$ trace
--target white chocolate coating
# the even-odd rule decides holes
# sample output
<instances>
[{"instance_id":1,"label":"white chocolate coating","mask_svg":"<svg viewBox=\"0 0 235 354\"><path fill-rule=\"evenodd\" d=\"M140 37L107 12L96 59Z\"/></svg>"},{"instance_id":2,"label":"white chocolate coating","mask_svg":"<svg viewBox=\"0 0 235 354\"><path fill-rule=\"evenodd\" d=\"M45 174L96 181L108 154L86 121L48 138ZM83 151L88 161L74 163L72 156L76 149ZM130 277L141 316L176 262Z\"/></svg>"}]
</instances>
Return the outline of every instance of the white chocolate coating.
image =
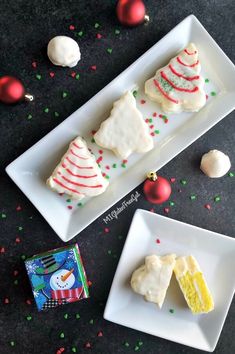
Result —
<instances>
[{"instance_id":1,"label":"white chocolate coating","mask_svg":"<svg viewBox=\"0 0 235 354\"><path fill-rule=\"evenodd\" d=\"M160 104L163 111L167 112L178 113L185 111L194 112L202 108L206 102L206 95L204 89L204 79L200 76L201 66L198 57L198 50L195 45L195 44L191 43L175 57L171 59L167 65L159 69L154 76L145 82L145 93L150 99Z\"/></svg>"},{"instance_id":2,"label":"white chocolate coating","mask_svg":"<svg viewBox=\"0 0 235 354\"><path fill-rule=\"evenodd\" d=\"M76 41L71 38L67 36L56 36L49 41L47 49L47 53L50 60L54 65L66 67L72 67L76 66L81 57L81 55L79 47Z\"/></svg>"},{"instance_id":3,"label":"white chocolate coating","mask_svg":"<svg viewBox=\"0 0 235 354\"><path fill-rule=\"evenodd\" d=\"M96 143L102 147L112 150L118 157L125 159L133 152L145 153L153 148L153 140L149 133L149 129L143 118L142 114L136 107L136 102L132 93L129 91L122 95L118 101L114 102L110 117L103 122L94 136Z\"/></svg>"},{"instance_id":4,"label":"white chocolate coating","mask_svg":"<svg viewBox=\"0 0 235 354\"><path fill-rule=\"evenodd\" d=\"M162 256L150 255L145 258L145 264L140 267L141 268L136 269L132 275L131 282L131 286L134 291L139 294L144 296L145 300L156 303L161 308L163 304L168 286L169 286L170 281L175 264L175 260L176 258L175 254L168 254L170 255Z\"/></svg>"},{"instance_id":5,"label":"white chocolate coating","mask_svg":"<svg viewBox=\"0 0 235 354\"><path fill-rule=\"evenodd\" d=\"M228 172L231 167L231 163L229 157L222 152L218 150L210 150L210 151L202 156L200 168L204 173L206 175L211 178L217 178L222 177Z\"/></svg>"},{"instance_id":6,"label":"white chocolate coating","mask_svg":"<svg viewBox=\"0 0 235 354\"><path fill-rule=\"evenodd\" d=\"M71 142L67 151L60 162L47 181L47 185L53 190L59 193L65 193L75 199L80 200L86 196L93 197L98 195L104 192L110 183L102 175L101 170L96 162L95 157L88 149L85 140L80 137L78 137Z\"/></svg>"}]
</instances>

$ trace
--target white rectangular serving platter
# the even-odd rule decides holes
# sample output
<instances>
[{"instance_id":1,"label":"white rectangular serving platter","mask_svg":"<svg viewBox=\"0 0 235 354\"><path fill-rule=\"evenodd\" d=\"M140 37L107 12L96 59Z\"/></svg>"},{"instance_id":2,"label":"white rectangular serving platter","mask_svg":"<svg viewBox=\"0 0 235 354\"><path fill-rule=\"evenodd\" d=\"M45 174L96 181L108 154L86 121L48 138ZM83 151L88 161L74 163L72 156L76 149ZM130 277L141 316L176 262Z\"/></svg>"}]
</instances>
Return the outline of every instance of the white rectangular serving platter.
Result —
<instances>
[{"instance_id":1,"label":"white rectangular serving platter","mask_svg":"<svg viewBox=\"0 0 235 354\"><path fill-rule=\"evenodd\" d=\"M216 346L234 294L235 286L234 270L235 266L235 239L146 211L139 209L135 212L113 281L104 314L104 318L115 323L202 350L213 351ZM213 297L215 306L214 310L207 314L193 315L187 305L174 275L173 274L162 309L158 308L156 304L144 301L143 297L133 292L130 286L131 275L135 269L144 263L144 258L150 254L164 255L174 253L178 256L193 254L200 265Z\"/></svg>"},{"instance_id":2,"label":"white rectangular serving platter","mask_svg":"<svg viewBox=\"0 0 235 354\"><path fill-rule=\"evenodd\" d=\"M147 171L159 169L218 122L235 108L235 68L233 64L223 52L200 23L192 14L186 18L121 74L89 101L43 138L9 165L6 169L8 174L39 211L63 241L68 241L144 180ZM145 80L151 77L157 69L164 65L183 48L190 42L194 42L198 47L203 76L210 79L210 83L205 85L207 92L210 97L206 105L198 113L185 113L174 115L167 115L168 123L164 124L164 119L159 118L159 114L164 114L156 103L150 101L144 94L143 89ZM154 149L144 155L134 154L124 163L114 156L112 152L105 150L100 152L100 148L91 142L92 138L91 131L98 129L101 122L108 117L114 101L118 99L126 90L138 87L137 104L145 119L150 118L149 126L152 131L160 131L154 137ZM60 196L48 189L45 183L65 152L70 141L78 135L83 136L96 157L101 157L100 165L102 169L110 178L110 185L105 193L95 198L86 200L81 203L77 203L64 196ZM210 95L211 91L217 92L215 96ZM157 112L157 117L153 117L154 112Z\"/></svg>"}]
</instances>

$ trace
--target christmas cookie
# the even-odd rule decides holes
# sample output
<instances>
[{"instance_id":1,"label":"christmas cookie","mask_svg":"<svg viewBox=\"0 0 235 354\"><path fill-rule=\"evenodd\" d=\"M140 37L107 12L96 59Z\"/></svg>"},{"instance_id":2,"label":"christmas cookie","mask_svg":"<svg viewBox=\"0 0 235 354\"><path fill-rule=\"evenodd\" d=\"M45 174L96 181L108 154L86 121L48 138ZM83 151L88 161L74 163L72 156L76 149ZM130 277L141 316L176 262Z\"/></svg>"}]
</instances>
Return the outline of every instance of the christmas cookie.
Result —
<instances>
[{"instance_id":1,"label":"christmas cookie","mask_svg":"<svg viewBox=\"0 0 235 354\"><path fill-rule=\"evenodd\" d=\"M153 141L149 133L148 127L143 118L141 113L136 107L136 103L135 99L130 91L127 91L118 101L114 102L110 117L103 122L94 136L96 143L102 147L112 150L118 157L125 159L134 152L145 153L153 148Z\"/></svg>"},{"instance_id":2,"label":"christmas cookie","mask_svg":"<svg viewBox=\"0 0 235 354\"><path fill-rule=\"evenodd\" d=\"M223 177L229 170L231 167L231 163L229 157L222 152L218 150L210 150L210 151L202 156L200 168L208 177L215 178Z\"/></svg>"},{"instance_id":3,"label":"christmas cookie","mask_svg":"<svg viewBox=\"0 0 235 354\"><path fill-rule=\"evenodd\" d=\"M150 99L161 104L163 111L178 113L182 111L187 111L192 112L200 110L206 104L206 95L204 89L204 80L200 74L201 66L198 57L198 50L195 45L195 44L191 43L175 57L171 59L167 65L157 70L155 76L145 82L145 93Z\"/></svg>"},{"instance_id":4,"label":"christmas cookie","mask_svg":"<svg viewBox=\"0 0 235 354\"><path fill-rule=\"evenodd\" d=\"M191 256L186 256L177 258L176 261L174 271L177 280L187 303L193 314L208 313L214 309L214 304L212 296L209 290L202 272L195 258Z\"/></svg>"},{"instance_id":5,"label":"christmas cookie","mask_svg":"<svg viewBox=\"0 0 235 354\"><path fill-rule=\"evenodd\" d=\"M51 62L55 65L66 67L72 67L76 66L81 57L81 55L79 47L76 41L71 38L67 36L56 36L49 41L47 49L47 53L49 58Z\"/></svg>"},{"instance_id":6,"label":"christmas cookie","mask_svg":"<svg viewBox=\"0 0 235 354\"><path fill-rule=\"evenodd\" d=\"M139 294L144 296L145 300L156 303L161 308L163 304L173 271L175 264L175 254L170 254L165 256L159 256L153 255L145 257L145 264L140 267L141 268L136 269L132 275L131 282L131 286L134 291Z\"/></svg>"},{"instance_id":7,"label":"christmas cookie","mask_svg":"<svg viewBox=\"0 0 235 354\"><path fill-rule=\"evenodd\" d=\"M86 142L80 137L78 137L71 142L67 151L61 161L47 181L47 184L50 188L59 193L65 193L73 198L80 200L86 196L93 197L103 193L106 189L109 183L102 175L101 171L95 160L95 156L88 150Z\"/></svg>"}]
</instances>

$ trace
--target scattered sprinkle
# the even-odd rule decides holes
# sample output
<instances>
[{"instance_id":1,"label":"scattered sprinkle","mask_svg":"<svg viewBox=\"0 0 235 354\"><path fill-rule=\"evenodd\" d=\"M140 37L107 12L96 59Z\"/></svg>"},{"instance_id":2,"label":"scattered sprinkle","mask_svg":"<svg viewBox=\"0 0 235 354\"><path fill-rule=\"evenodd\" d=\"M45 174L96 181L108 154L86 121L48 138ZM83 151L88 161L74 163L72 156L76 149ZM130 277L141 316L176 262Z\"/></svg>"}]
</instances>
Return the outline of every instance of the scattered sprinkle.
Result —
<instances>
[{"instance_id":1,"label":"scattered sprinkle","mask_svg":"<svg viewBox=\"0 0 235 354\"><path fill-rule=\"evenodd\" d=\"M118 237L119 240L123 239L123 237L124 236L120 235Z\"/></svg>"},{"instance_id":2,"label":"scattered sprinkle","mask_svg":"<svg viewBox=\"0 0 235 354\"><path fill-rule=\"evenodd\" d=\"M69 317L67 313L65 314L64 315L64 319L68 319L68 317Z\"/></svg>"},{"instance_id":3,"label":"scattered sprinkle","mask_svg":"<svg viewBox=\"0 0 235 354\"><path fill-rule=\"evenodd\" d=\"M75 31L75 26L71 24L69 27L69 30L73 31L74 29Z\"/></svg>"},{"instance_id":4,"label":"scattered sprinkle","mask_svg":"<svg viewBox=\"0 0 235 354\"><path fill-rule=\"evenodd\" d=\"M21 259L24 260L26 259L26 256L25 255L21 255Z\"/></svg>"},{"instance_id":5,"label":"scattered sprinkle","mask_svg":"<svg viewBox=\"0 0 235 354\"><path fill-rule=\"evenodd\" d=\"M31 321L32 320L32 316L31 315L27 315L29 316L26 316L27 321Z\"/></svg>"},{"instance_id":6,"label":"scattered sprinkle","mask_svg":"<svg viewBox=\"0 0 235 354\"><path fill-rule=\"evenodd\" d=\"M61 339L65 338L64 332L61 332L59 336Z\"/></svg>"},{"instance_id":7,"label":"scattered sprinkle","mask_svg":"<svg viewBox=\"0 0 235 354\"><path fill-rule=\"evenodd\" d=\"M134 349L136 351L140 350L139 349L139 346L136 345Z\"/></svg>"},{"instance_id":8,"label":"scattered sprinkle","mask_svg":"<svg viewBox=\"0 0 235 354\"><path fill-rule=\"evenodd\" d=\"M169 208L165 207L164 210L164 212L168 214L170 210Z\"/></svg>"},{"instance_id":9,"label":"scattered sprinkle","mask_svg":"<svg viewBox=\"0 0 235 354\"><path fill-rule=\"evenodd\" d=\"M91 343L90 342L86 342L85 344L85 348L91 348Z\"/></svg>"},{"instance_id":10,"label":"scattered sprinkle","mask_svg":"<svg viewBox=\"0 0 235 354\"><path fill-rule=\"evenodd\" d=\"M92 318L89 322L89 324L94 324L94 320Z\"/></svg>"},{"instance_id":11,"label":"scattered sprinkle","mask_svg":"<svg viewBox=\"0 0 235 354\"><path fill-rule=\"evenodd\" d=\"M103 36L99 33L97 33L96 36L97 39L101 39L102 37Z\"/></svg>"},{"instance_id":12,"label":"scattered sprinkle","mask_svg":"<svg viewBox=\"0 0 235 354\"><path fill-rule=\"evenodd\" d=\"M170 201L169 204L170 206L174 206L176 204L172 201Z\"/></svg>"},{"instance_id":13,"label":"scattered sprinkle","mask_svg":"<svg viewBox=\"0 0 235 354\"><path fill-rule=\"evenodd\" d=\"M100 27L100 24L99 23L95 23L94 27L96 28L96 29Z\"/></svg>"},{"instance_id":14,"label":"scattered sprinkle","mask_svg":"<svg viewBox=\"0 0 235 354\"><path fill-rule=\"evenodd\" d=\"M197 198L195 194L191 194L190 199L192 200L196 200L196 198Z\"/></svg>"},{"instance_id":15,"label":"scattered sprinkle","mask_svg":"<svg viewBox=\"0 0 235 354\"><path fill-rule=\"evenodd\" d=\"M110 55L112 53L113 49L111 48L107 48L107 51Z\"/></svg>"},{"instance_id":16,"label":"scattered sprinkle","mask_svg":"<svg viewBox=\"0 0 235 354\"><path fill-rule=\"evenodd\" d=\"M55 73L54 72L50 72L49 74L52 79L55 75Z\"/></svg>"},{"instance_id":17,"label":"scattered sprinkle","mask_svg":"<svg viewBox=\"0 0 235 354\"><path fill-rule=\"evenodd\" d=\"M7 217L5 213L1 213L1 218L3 219Z\"/></svg>"},{"instance_id":18,"label":"scattered sprinkle","mask_svg":"<svg viewBox=\"0 0 235 354\"><path fill-rule=\"evenodd\" d=\"M64 91L62 94L62 98L66 98L68 95L68 93Z\"/></svg>"},{"instance_id":19,"label":"scattered sprinkle","mask_svg":"<svg viewBox=\"0 0 235 354\"><path fill-rule=\"evenodd\" d=\"M14 341L10 341L10 344L12 347L15 346L15 342Z\"/></svg>"},{"instance_id":20,"label":"scattered sprinkle","mask_svg":"<svg viewBox=\"0 0 235 354\"><path fill-rule=\"evenodd\" d=\"M161 240L160 242L160 239L157 238L156 241L157 244L160 244Z\"/></svg>"},{"instance_id":21,"label":"scattered sprinkle","mask_svg":"<svg viewBox=\"0 0 235 354\"><path fill-rule=\"evenodd\" d=\"M105 228L104 231L106 233L107 233L111 230L109 228Z\"/></svg>"},{"instance_id":22,"label":"scattered sprinkle","mask_svg":"<svg viewBox=\"0 0 235 354\"><path fill-rule=\"evenodd\" d=\"M71 199L70 198L65 201L69 203L71 202Z\"/></svg>"},{"instance_id":23,"label":"scattered sprinkle","mask_svg":"<svg viewBox=\"0 0 235 354\"><path fill-rule=\"evenodd\" d=\"M152 115L153 117L157 117L157 113L155 111Z\"/></svg>"},{"instance_id":24,"label":"scattered sprinkle","mask_svg":"<svg viewBox=\"0 0 235 354\"><path fill-rule=\"evenodd\" d=\"M175 311L174 309L169 309L169 311L172 315Z\"/></svg>"},{"instance_id":25,"label":"scattered sprinkle","mask_svg":"<svg viewBox=\"0 0 235 354\"><path fill-rule=\"evenodd\" d=\"M182 179L181 178L180 182L182 185L186 185L187 183L187 181Z\"/></svg>"},{"instance_id":26,"label":"scattered sprinkle","mask_svg":"<svg viewBox=\"0 0 235 354\"><path fill-rule=\"evenodd\" d=\"M75 315L76 319L80 319L80 314L78 313Z\"/></svg>"},{"instance_id":27,"label":"scattered sprinkle","mask_svg":"<svg viewBox=\"0 0 235 354\"><path fill-rule=\"evenodd\" d=\"M154 130L155 135L156 134L160 134L160 131L158 130Z\"/></svg>"},{"instance_id":28,"label":"scattered sprinkle","mask_svg":"<svg viewBox=\"0 0 235 354\"><path fill-rule=\"evenodd\" d=\"M101 331L100 330L97 334L97 337L102 337L103 336L103 332Z\"/></svg>"},{"instance_id":29,"label":"scattered sprinkle","mask_svg":"<svg viewBox=\"0 0 235 354\"><path fill-rule=\"evenodd\" d=\"M37 74L36 77L36 79L41 80L42 76L39 74Z\"/></svg>"},{"instance_id":30,"label":"scattered sprinkle","mask_svg":"<svg viewBox=\"0 0 235 354\"><path fill-rule=\"evenodd\" d=\"M230 177L234 177L235 175L233 172L229 172L228 175Z\"/></svg>"},{"instance_id":31,"label":"scattered sprinkle","mask_svg":"<svg viewBox=\"0 0 235 354\"><path fill-rule=\"evenodd\" d=\"M136 99L138 92L137 90L136 90L133 91L133 95Z\"/></svg>"},{"instance_id":32,"label":"scattered sprinkle","mask_svg":"<svg viewBox=\"0 0 235 354\"><path fill-rule=\"evenodd\" d=\"M143 99L141 99L140 103L143 104L145 104L147 102Z\"/></svg>"},{"instance_id":33,"label":"scattered sprinkle","mask_svg":"<svg viewBox=\"0 0 235 354\"><path fill-rule=\"evenodd\" d=\"M142 340L141 342L140 340L138 343L139 346L142 346L143 344Z\"/></svg>"},{"instance_id":34,"label":"scattered sprinkle","mask_svg":"<svg viewBox=\"0 0 235 354\"><path fill-rule=\"evenodd\" d=\"M30 299L27 299L26 302L27 305L31 305L32 303Z\"/></svg>"},{"instance_id":35,"label":"scattered sprinkle","mask_svg":"<svg viewBox=\"0 0 235 354\"><path fill-rule=\"evenodd\" d=\"M124 345L125 347L129 347L131 345L127 342L125 342Z\"/></svg>"},{"instance_id":36,"label":"scattered sprinkle","mask_svg":"<svg viewBox=\"0 0 235 354\"><path fill-rule=\"evenodd\" d=\"M36 68L37 67L37 63L34 61L35 62L31 62L33 63L31 64L33 68Z\"/></svg>"},{"instance_id":37,"label":"scattered sprinkle","mask_svg":"<svg viewBox=\"0 0 235 354\"><path fill-rule=\"evenodd\" d=\"M211 94L211 96L216 96L216 92L214 91L212 91Z\"/></svg>"},{"instance_id":38,"label":"scattered sprinkle","mask_svg":"<svg viewBox=\"0 0 235 354\"><path fill-rule=\"evenodd\" d=\"M114 33L117 35L120 34L120 30L116 29L115 29Z\"/></svg>"},{"instance_id":39,"label":"scattered sprinkle","mask_svg":"<svg viewBox=\"0 0 235 354\"><path fill-rule=\"evenodd\" d=\"M117 164L115 162L112 166L113 168L117 168Z\"/></svg>"},{"instance_id":40,"label":"scattered sprinkle","mask_svg":"<svg viewBox=\"0 0 235 354\"><path fill-rule=\"evenodd\" d=\"M97 70L97 66L95 65L93 65L89 68L93 71L96 71Z\"/></svg>"},{"instance_id":41,"label":"scattered sprinkle","mask_svg":"<svg viewBox=\"0 0 235 354\"><path fill-rule=\"evenodd\" d=\"M49 108L47 106L45 109L44 107L44 112L47 113L49 112Z\"/></svg>"},{"instance_id":42,"label":"scattered sprinkle","mask_svg":"<svg viewBox=\"0 0 235 354\"><path fill-rule=\"evenodd\" d=\"M176 181L176 178L170 178L170 182L173 183Z\"/></svg>"},{"instance_id":43,"label":"scattered sprinkle","mask_svg":"<svg viewBox=\"0 0 235 354\"><path fill-rule=\"evenodd\" d=\"M21 241L22 240L18 237L16 237L15 241L16 243L20 243Z\"/></svg>"},{"instance_id":44,"label":"scattered sprinkle","mask_svg":"<svg viewBox=\"0 0 235 354\"><path fill-rule=\"evenodd\" d=\"M59 113L58 112L54 112L54 116L57 117L59 117Z\"/></svg>"},{"instance_id":45,"label":"scattered sprinkle","mask_svg":"<svg viewBox=\"0 0 235 354\"><path fill-rule=\"evenodd\" d=\"M5 253L5 248L4 247L0 247L0 253Z\"/></svg>"},{"instance_id":46,"label":"scattered sprinkle","mask_svg":"<svg viewBox=\"0 0 235 354\"><path fill-rule=\"evenodd\" d=\"M72 347L71 349L73 353L76 353L77 351L76 347Z\"/></svg>"},{"instance_id":47,"label":"scattered sprinkle","mask_svg":"<svg viewBox=\"0 0 235 354\"><path fill-rule=\"evenodd\" d=\"M14 285L18 285L18 280L16 280L18 279L14 280Z\"/></svg>"},{"instance_id":48,"label":"scattered sprinkle","mask_svg":"<svg viewBox=\"0 0 235 354\"><path fill-rule=\"evenodd\" d=\"M214 201L217 202L221 201L221 197L218 195L214 197Z\"/></svg>"},{"instance_id":49,"label":"scattered sprinkle","mask_svg":"<svg viewBox=\"0 0 235 354\"><path fill-rule=\"evenodd\" d=\"M23 229L23 227L22 226L18 226L18 231L22 231Z\"/></svg>"},{"instance_id":50,"label":"scattered sprinkle","mask_svg":"<svg viewBox=\"0 0 235 354\"><path fill-rule=\"evenodd\" d=\"M56 353L57 354L62 354L65 350L65 348L63 347L61 348L59 348Z\"/></svg>"},{"instance_id":51,"label":"scattered sprinkle","mask_svg":"<svg viewBox=\"0 0 235 354\"><path fill-rule=\"evenodd\" d=\"M207 77L205 80L205 83L209 83L209 79Z\"/></svg>"},{"instance_id":52,"label":"scattered sprinkle","mask_svg":"<svg viewBox=\"0 0 235 354\"><path fill-rule=\"evenodd\" d=\"M112 254L112 251L110 250L109 249L107 253L110 255Z\"/></svg>"},{"instance_id":53,"label":"scattered sprinkle","mask_svg":"<svg viewBox=\"0 0 235 354\"><path fill-rule=\"evenodd\" d=\"M206 93L206 100L208 100L208 95Z\"/></svg>"},{"instance_id":54,"label":"scattered sprinkle","mask_svg":"<svg viewBox=\"0 0 235 354\"><path fill-rule=\"evenodd\" d=\"M66 207L71 210L72 208L73 210L73 206L69 205Z\"/></svg>"},{"instance_id":55,"label":"scattered sprinkle","mask_svg":"<svg viewBox=\"0 0 235 354\"><path fill-rule=\"evenodd\" d=\"M209 210L211 209L211 208L210 204L205 204L204 207Z\"/></svg>"},{"instance_id":56,"label":"scattered sprinkle","mask_svg":"<svg viewBox=\"0 0 235 354\"><path fill-rule=\"evenodd\" d=\"M79 37L82 37L84 33L83 31L80 31L77 33Z\"/></svg>"},{"instance_id":57,"label":"scattered sprinkle","mask_svg":"<svg viewBox=\"0 0 235 354\"><path fill-rule=\"evenodd\" d=\"M7 298L4 299L4 304L9 304L10 302L11 301Z\"/></svg>"},{"instance_id":58,"label":"scattered sprinkle","mask_svg":"<svg viewBox=\"0 0 235 354\"><path fill-rule=\"evenodd\" d=\"M121 165L121 167L126 168L126 166L123 162Z\"/></svg>"}]
</instances>

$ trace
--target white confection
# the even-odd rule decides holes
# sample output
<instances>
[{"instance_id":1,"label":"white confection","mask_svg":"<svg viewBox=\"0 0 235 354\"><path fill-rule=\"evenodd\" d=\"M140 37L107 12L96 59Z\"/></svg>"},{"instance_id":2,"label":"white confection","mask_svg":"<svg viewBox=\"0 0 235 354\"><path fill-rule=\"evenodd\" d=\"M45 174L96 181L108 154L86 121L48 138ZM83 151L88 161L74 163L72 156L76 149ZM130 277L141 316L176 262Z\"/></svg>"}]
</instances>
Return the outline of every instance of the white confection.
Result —
<instances>
[{"instance_id":1,"label":"white confection","mask_svg":"<svg viewBox=\"0 0 235 354\"><path fill-rule=\"evenodd\" d=\"M102 175L101 170L96 162L95 156L88 150L85 140L80 137L78 137L71 142L67 151L61 161L47 181L48 186L59 193L65 193L75 199L81 200L86 196L93 197L103 193L106 189L109 183Z\"/></svg>"},{"instance_id":2,"label":"white confection","mask_svg":"<svg viewBox=\"0 0 235 354\"><path fill-rule=\"evenodd\" d=\"M159 69L154 76L145 82L145 93L150 99L159 103L163 111L177 113L184 111L194 112L202 108L206 102L206 95L204 89L204 79L200 76L201 66L198 57L198 50L195 45L195 44L191 43L175 57L171 59L167 65Z\"/></svg>"},{"instance_id":3,"label":"white confection","mask_svg":"<svg viewBox=\"0 0 235 354\"><path fill-rule=\"evenodd\" d=\"M222 152L218 150L210 150L210 151L202 156L200 168L208 177L214 178L218 178L223 176L228 172L231 167L231 163L229 157Z\"/></svg>"},{"instance_id":4,"label":"white confection","mask_svg":"<svg viewBox=\"0 0 235 354\"><path fill-rule=\"evenodd\" d=\"M173 270L175 265L175 261L176 257L175 254L171 254L164 256L159 256L153 255L145 257L145 264L133 272L131 280L131 286L134 291L139 294L144 296L145 300L156 303L161 308L164 301L167 289L169 285Z\"/></svg>"},{"instance_id":5,"label":"white confection","mask_svg":"<svg viewBox=\"0 0 235 354\"><path fill-rule=\"evenodd\" d=\"M55 65L66 67L72 67L76 66L81 57L81 55L79 47L76 41L69 37L65 36L56 36L49 41L47 49L47 53L49 58L51 62Z\"/></svg>"},{"instance_id":6,"label":"white confection","mask_svg":"<svg viewBox=\"0 0 235 354\"><path fill-rule=\"evenodd\" d=\"M149 129L143 118L142 114L136 107L136 102L132 93L129 91L122 95L118 101L114 102L110 117L103 122L94 136L96 143L102 147L112 150L116 155L122 159L126 159L132 152L145 153L153 148L153 140L149 133Z\"/></svg>"}]
</instances>

